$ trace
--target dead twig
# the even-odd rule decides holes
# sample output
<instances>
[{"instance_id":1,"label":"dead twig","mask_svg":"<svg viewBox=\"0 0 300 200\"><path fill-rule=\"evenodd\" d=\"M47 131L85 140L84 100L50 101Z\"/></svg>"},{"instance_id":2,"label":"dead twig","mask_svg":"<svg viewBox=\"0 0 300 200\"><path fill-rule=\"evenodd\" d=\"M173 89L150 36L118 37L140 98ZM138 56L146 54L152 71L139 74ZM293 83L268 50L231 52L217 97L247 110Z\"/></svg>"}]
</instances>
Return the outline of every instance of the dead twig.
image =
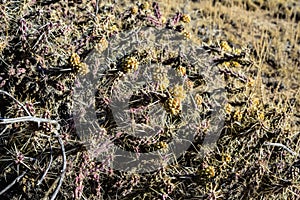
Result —
<instances>
[{"instance_id":1,"label":"dead twig","mask_svg":"<svg viewBox=\"0 0 300 200\"><path fill-rule=\"evenodd\" d=\"M271 146L282 147L283 149L287 151L293 155L295 155L296 157L297 153L291 150L291 149L284 145L280 143L276 143L266 142L262 145L267 146Z\"/></svg>"},{"instance_id":2,"label":"dead twig","mask_svg":"<svg viewBox=\"0 0 300 200\"><path fill-rule=\"evenodd\" d=\"M5 132L9 127L10 126L7 126L1 131L0 136L4 134Z\"/></svg>"},{"instance_id":3,"label":"dead twig","mask_svg":"<svg viewBox=\"0 0 300 200\"><path fill-rule=\"evenodd\" d=\"M62 160L63 158L62 164L62 168L60 177L58 185L57 185L55 190L51 197L51 200L54 200L56 197L59 191L61 186L64 179L64 178L66 171L66 155L64 145L62 140L57 130L55 131L54 132L55 136L56 136L61 147L62 155Z\"/></svg>"},{"instance_id":4,"label":"dead twig","mask_svg":"<svg viewBox=\"0 0 300 200\"><path fill-rule=\"evenodd\" d=\"M50 149L50 159L49 164L43 175L39 181L38 180L37 186L41 184L48 172L52 163L53 159L52 152L52 148L50 140L49 139Z\"/></svg>"}]
</instances>

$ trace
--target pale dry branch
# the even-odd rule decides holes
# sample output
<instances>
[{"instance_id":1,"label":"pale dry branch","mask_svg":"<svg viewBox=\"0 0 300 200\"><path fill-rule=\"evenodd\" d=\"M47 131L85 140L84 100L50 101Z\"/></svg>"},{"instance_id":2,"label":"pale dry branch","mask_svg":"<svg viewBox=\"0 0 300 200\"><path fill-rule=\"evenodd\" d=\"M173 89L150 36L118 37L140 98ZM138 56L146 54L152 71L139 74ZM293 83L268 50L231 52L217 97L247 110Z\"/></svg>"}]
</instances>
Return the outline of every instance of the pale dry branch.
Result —
<instances>
[{"instance_id":1,"label":"pale dry branch","mask_svg":"<svg viewBox=\"0 0 300 200\"><path fill-rule=\"evenodd\" d=\"M290 153L295 156L297 155L297 153L291 150L291 149L284 145L280 143L276 143L266 142L262 145L269 146L271 146L282 147L282 148Z\"/></svg>"},{"instance_id":2,"label":"pale dry branch","mask_svg":"<svg viewBox=\"0 0 300 200\"><path fill-rule=\"evenodd\" d=\"M37 186L40 185L46 176L49 170L53 160L52 152L52 148L50 140L49 139L50 149L50 159L49 164L40 180L38 181Z\"/></svg>"},{"instance_id":3,"label":"pale dry branch","mask_svg":"<svg viewBox=\"0 0 300 200\"><path fill-rule=\"evenodd\" d=\"M26 170L20 175L11 183L1 191L0 190L0 195L1 195L7 191L9 189L16 183L20 181L27 172L27 170Z\"/></svg>"},{"instance_id":4,"label":"pale dry branch","mask_svg":"<svg viewBox=\"0 0 300 200\"><path fill-rule=\"evenodd\" d=\"M46 123L55 124L57 126L57 130L61 129L59 124L56 120L52 120L48 119L35 117L31 116L25 116L23 117L11 118L3 119L5 118L0 119L0 124L9 124L21 122L34 122L38 123L38 126L40 126L40 123Z\"/></svg>"}]
</instances>

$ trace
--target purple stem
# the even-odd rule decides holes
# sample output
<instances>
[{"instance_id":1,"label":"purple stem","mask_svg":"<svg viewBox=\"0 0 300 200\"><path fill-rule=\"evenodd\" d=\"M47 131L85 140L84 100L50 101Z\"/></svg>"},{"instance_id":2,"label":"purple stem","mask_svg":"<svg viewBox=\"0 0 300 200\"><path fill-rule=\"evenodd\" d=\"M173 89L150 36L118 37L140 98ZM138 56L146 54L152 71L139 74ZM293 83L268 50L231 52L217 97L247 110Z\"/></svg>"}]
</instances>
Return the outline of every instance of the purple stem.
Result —
<instances>
[{"instance_id":1,"label":"purple stem","mask_svg":"<svg viewBox=\"0 0 300 200\"><path fill-rule=\"evenodd\" d=\"M154 10L155 17L158 19L162 18L161 17L161 15L159 7L157 2L154 2L152 6Z\"/></svg>"},{"instance_id":2,"label":"purple stem","mask_svg":"<svg viewBox=\"0 0 300 200\"><path fill-rule=\"evenodd\" d=\"M182 13L178 12L178 14L177 12L173 20L173 25L177 24L180 20L182 16Z\"/></svg>"}]
</instances>

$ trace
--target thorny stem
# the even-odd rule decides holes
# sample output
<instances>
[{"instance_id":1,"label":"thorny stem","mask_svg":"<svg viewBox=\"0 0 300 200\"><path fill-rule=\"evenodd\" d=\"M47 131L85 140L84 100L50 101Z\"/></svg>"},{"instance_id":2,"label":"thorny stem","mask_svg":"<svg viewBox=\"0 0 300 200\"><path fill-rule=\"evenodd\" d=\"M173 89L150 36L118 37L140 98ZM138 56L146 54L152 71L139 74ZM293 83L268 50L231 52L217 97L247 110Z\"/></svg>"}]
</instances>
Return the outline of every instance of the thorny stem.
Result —
<instances>
[{"instance_id":1,"label":"thorny stem","mask_svg":"<svg viewBox=\"0 0 300 200\"><path fill-rule=\"evenodd\" d=\"M236 78L237 78L244 83L246 83L248 79L243 75L237 73L229 69L225 69L227 68L223 69L219 68L219 71L223 73L227 74Z\"/></svg>"},{"instance_id":2,"label":"thorny stem","mask_svg":"<svg viewBox=\"0 0 300 200\"><path fill-rule=\"evenodd\" d=\"M26 107L19 101L10 94L8 92L1 90L0 89L0 93L2 93L10 97L15 101L24 109L28 116L32 116Z\"/></svg>"},{"instance_id":3,"label":"thorny stem","mask_svg":"<svg viewBox=\"0 0 300 200\"><path fill-rule=\"evenodd\" d=\"M51 200L55 199L59 191L65 176L66 170L66 154L64 145L62 140L58 132L60 129L60 125L56 120L52 120L43 118L39 118L32 116L25 106L10 94L6 91L0 90L0 93L2 93L10 97L20 105L25 110L28 115L28 116L14 118L6 119L1 118L0 120L0 124L10 124L18 122L27 122L29 121L38 123L38 127L41 123L48 123L55 124L57 129L53 132L59 143L61 147L62 155L62 167L61 172L57 186L51 197ZM0 196L2 194L10 188L14 184L20 180L25 174L28 171L26 170L19 176L9 185L3 190L0 192ZM44 175L39 182L40 183L43 179ZM45 173L46 173L48 169L47 169Z\"/></svg>"},{"instance_id":4,"label":"thorny stem","mask_svg":"<svg viewBox=\"0 0 300 200\"><path fill-rule=\"evenodd\" d=\"M160 7L159 9L158 3L154 2L153 5L154 13L156 18L159 19L161 18Z\"/></svg>"},{"instance_id":5,"label":"thorny stem","mask_svg":"<svg viewBox=\"0 0 300 200\"><path fill-rule=\"evenodd\" d=\"M40 126L40 123L48 123L57 125L57 129L60 129L60 125L59 124L56 120L52 120L48 119L35 117L31 116L23 116L25 117L10 118L6 119L2 118L0 118L0 124L10 124L20 122L24 122L29 121L38 123L38 126Z\"/></svg>"},{"instance_id":6,"label":"thorny stem","mask_svg":"<svg viewBox=\"0 0 300 200\"><path fill-rule=\"evenodd\" d=\"M155 26L159 27L162 26L162 23L158 21L152 17L151 16L147 16L148 21L149 21L155 24Z\"/></svg>"}]
</instances>

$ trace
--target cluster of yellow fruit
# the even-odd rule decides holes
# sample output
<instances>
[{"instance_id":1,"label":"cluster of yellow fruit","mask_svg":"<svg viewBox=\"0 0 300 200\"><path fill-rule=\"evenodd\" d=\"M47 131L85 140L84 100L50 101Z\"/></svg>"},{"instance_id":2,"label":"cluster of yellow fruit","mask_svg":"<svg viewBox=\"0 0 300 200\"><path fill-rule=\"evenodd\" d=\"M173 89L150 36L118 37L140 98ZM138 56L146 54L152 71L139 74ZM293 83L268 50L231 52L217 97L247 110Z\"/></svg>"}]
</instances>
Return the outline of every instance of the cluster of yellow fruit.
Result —
<instances>
[{"instance_id":1,"label":"cluster of yellow fruit","mask_svg":"<svg viewBox=\"0 0 300 200\"><path fill-rule=\"evenodd\" d=\"M79 64L80 62L80 57L77 53L73 53L70 58L70 60L71 66L75 66Z\"/></svg>"},{"instance_id":2,"label":"cluster of yellow fruit","mask_svg":"<svg viewBox=\"0 0 300 200\"><path fill-rule=\"evenodd\" d=\"M240 63L239 63L236 61L228 61L230 62L227 61L222 64L226 67L241 67Z\"/></svg>"},{"instance_id":3,"label":"cluster of yellow fruit","mask_svg":"<svg viewBox=\"0 0 300 200\"><path fill-rule=\"evenodd\" d=\"M222 63L222 66L228 68L232 67L233 68L239 68L243 66L244 65L240 63L242 62L246 62L244 61L248 59L241 58L241 61L240 58L242 54L242 50L234 47L232 47L225 41L221 41L219 45L222 51L222 53L229 53L233 55L238 56L238 60L232 60L226 61Z\"/></svg>"},{"instance_id":4,"label":"cluster of yellow fruit","mask_svg":"<svg viewBox=\"0 0 300 200\"><path fill-rule=\"evenodd\" d=\"M205 173L209 178L213 178L215 175L215 168L213 166L209 166L205 169Z\"/></svg>"},{"instance_id":5,"label":"cluster of yellow fruit","mask_svg":"<svg viewBox=\"0 0 300 200\"><path fill-rule=\"evenodd\" d=\"M234 111L234 116L233 116L235 120L240 121L241 121L244 115L244 110L243 112L240 108L236 108L235 113Z\"/></svg>"},{"instance_id":6,"label":"cluster of yellow fruit","mask_svg":"<svg viewBox=\"0 0 300 200\"><path fill-rule=\"evenodd\" d=\"M183 101L186 97L186 92L183 86L181 85L175 85L174 87L170 89L170 92L173 97L179 99L181 101Z\"/></svg>"},{"instance_id":7,"label":"cluster of yellow fruit","mask_svg":"<svg viewBox=\"0 0 300 200\"><path fill-rule=\"evenodd\" d=\"M251 102L251 106L249 108L250 112L255 113L257 117L257 118L259 121L263 121L265 118L264 112L260 111L262 110L262 106L261 102L259 98L253 98Z\"/></svg>"},{"instance_id":8,"label":"cluster of yellow fruit","mask_svg":"<svg viewBox=\"0 0 300 200\"><path fill-rule=\"evenodd\" d=\"M125 59L124 64L124 70L126 73L130 73L137 70L138 68L139 63L137 59L134 57L129 57Z\"/></svg>"},{"instance_id":9,"label":"cluster of yellow fruit","mask_svg":"<svg viewBox=\"0 0 300 200\"><path fill-rule=\"evenodd\" d=\"M132 6L134 7L130 7L132 8L130 9L132 14L137 14L138 12L138 7L136 6Z\"/></svg>"},{"instance_id":10,"label":"cluster of yellow fruit","mask_svg":"<svg viewBox=\"0 0 300 200\"><path fill-rule=\"evenodd\" d=\"M243 117L244 112L238 108L234 108L233 106L228 103L225 106L225 111L228 115L232 115L230 114L233 113L233 118L238 121L241 121Z\"/></svg>"},{"instance_id":11,"label":"cluster of yellow fruit","mask_svg":"<svg viewBox=\"0 0 300 200\"><path fill-rule=\"evenodd\" d=\"M156 83L157 81L158 86L158 90L162 91L166 90L169 85L170 82L168 77L167 74L168 74L166 69L161 66L157 66L154 70L153 75L152 74L153 78L153 79Z\"/></svg>"},{"instance_id":12,"label":"cluster of yellow fruit","mask_svg":"<svg viewBox=\"0 0 300 200\"><path fill-rule=\"evenodd\" d=\"M109 26L108 29L108 35L113 34L119 32L119 28L115 25L111 25L113 26Z\"/></svg>"},{"instance_id":13,"label":"cluster of yellow fruit","mask_svg":"<svg viewBox=\"0 0 300 200\"><path fill-rule=\"evenodd\" d=\"M209 166L205 167L205 169L199 169L197 172L198 175L203 176L207 178L211 178L215 177L216 173L215 175L215 168L212 166Z\"/></svg>"},{"instance_id":14,"label":"cluster of yellow fruit","mask_svg":"<svg viewBox=\"0 0 300 200\"><path fill-rule=\"evenodd\" d=\"M177 73L182 76L185 76L186 74L186 68L182 66L180 66L176 68Z\"/></svg>"},{"instance_id":15,"label":"cluster of yellow fruit","mask_svg":"<svg viewBox=\"0 0 300 200\"><path fill-rule=\"evenodd\" d=\"M182 34L185 40L186 39L191 39L192 36L191 33L185 30L182 32Z\"/></svg>"},{"instance_id":16,"label":"cluster of yellow fruit","mask_svg":"<svg viewBox=\"0 0 300 200\"><path fill-rule=\"evenodd\" d=\"M147 2L143 3L141 5L142 10L148 10L150 6L151 5Z\"/></svg>"},{"instance_id":17,"label":"cluster of yellow fruit","mask_svg":"<svg viewBox=\"0 0 300 200\"><path fill-rule=\"evenodd\" d=\"M0 42L0 55L5 48L6 46L6 43L4 42Z\"/></svg>"},{"instance_id":18,"label":"cluster of yellow fruit","mask_svg":"<svg viewBox=\"0 0 300 200\"><path fill-rule=\"evenodd\" d=\"M242 53L242 49L237 48L233 47L230 46L227 41L221 41L219 45L219 46L223 52L230 53L236 55L240 55ZM233 62L233 67L236 63L234 64Z\"/></svg>"},{"instance_id":19,"label":"cluster of yellow fruit","mask_svg":"<svg viewBox=\"0 0 300 200\"><path fill-rule=\"evenodd\" d=\"M158 149L167 149L168 147L168 143L164 142L165 141L161 141L157 143L156 146Z\"/></svg>"},{"instance_id":20,"label":"cluster of yellow fruit","mask_svg":"<svg viewBox=\"0 0 300 200\"><path fill-rule=\"evenodd\" d=\"M232 49L228 43L226 42L228 41L221 41L220 43L220 47L223 51L227 52L231 52L232 50Z\"/></svg>"},{"instance_id":21,"label":"cluster of yellow fruit","mask_svg":"<svg viewBox=\"0 0 300 200\"><path fill-rule=\"evenodd\" d=\"M185 78L184 85L186 90L188 91L192 91L194 87L194 82L187 78L186 80Z\"/></svg>"},{"instance_id":22,"label":"cluster of yellow fruit","mask_svg":"<svg viewBox=\"0 0 300 200\"><path fill-rule=\"evenodd\" d=\"M182 108L181 102L180 99L176 98L170 98L165 102L164 106L167 112L171 113L173 115L178 115L180 112Z\"/></svg>"},{"instance_id":23,"label":"cluster of yellow fruit","mask_svg":"<svg viewBox=\"0 0 300 200\"><path fill-rule=\"evenodd\" d=\"M131 14L133 14L133 15L138 13L139 9L139 8L140 7L142 11L148 11L150 7L150 4L147 2L145 2L141 4L140 5L139 7L137 6L135 5L130 8Z\"/></svg>"},{"instance_id":24,"label":"cluster of yellow fruit","mask_svg":"<svg viewBox=\"0 0 300 200\"><path fill-rule=\"evenodd\" d=\"M197 105L197 106L201 106L203 102L203 99L201 95L200 94L196 94L195 97L195 101Z\"/></svg>"},{"instance_id":25,"label":"cluster of yellow fruit","mask_svg":"<svg viewBox=\"0 0 300 200\"><path fill-rule=\"evenodd\" d=\"M233 108L228 102L225 106L225 111L227 114L231 114L232 110L233 112Z\"/></svg>"},{"instance_id":26,"label":"cluster of yellow fruit","mask_svg":"<svg viewBox=\"0 0 300 200\"><path fill-rule=\"evenodd\" d=\"M222 155L222 160L224 163L228 163L231 162L232 159L230 154L224 153Z\"/></svg>"},{"instance_id":27,"label":"cluster of yellow fruit","mask_svg":"<svg viewBox=\"0 0 300 200\"><path fill-rule=\"evenodd\" d=\"M177 115L181 112L182 108L182 104L181 103L186 97L186 92L183 86L181 85L177 85L170 89L170 94L171 92L172 97L167 100L164 105L165 108L167 112L171 113L173 115Z\"/></svg>"},{"instance_id":28,"label":"cluster of yellow fruit","mask_svg":"<svg viewBox=\"0 0 300 200\"><path fill-rule=\"evenodd\" d=\"M80 61L80 57L77 53L73 53L70 58L70 64L72 68L73 68L75 72L81 74L79 75L84 75L88 73L89 72L89 68L88 68L87 64Z\"/></svg>"},{"instance_id":29,"label":"cluster of yellow fruit","mask_svg":"<svg viewBox=\"0 0 300 200\"><path fill-rule=\"evenodd\" d=\"M103 52L108 46L108 42L105 38L104 36L103 38L101 38L99 42L95 45L95 48L98 52L99 53Z\"/></svg>"},{"instance_id":30,"label":"cluster of yellow fruit","mask_svg":"<svg viewBox=\"0 0 300 200\"><path fill-rule=\"evenodd\" d=\"M190 23L191 21L191 17L189 15L185 14L184 13L181 17L181 21L185 23Z\"/></svg>"}]
</instances>

